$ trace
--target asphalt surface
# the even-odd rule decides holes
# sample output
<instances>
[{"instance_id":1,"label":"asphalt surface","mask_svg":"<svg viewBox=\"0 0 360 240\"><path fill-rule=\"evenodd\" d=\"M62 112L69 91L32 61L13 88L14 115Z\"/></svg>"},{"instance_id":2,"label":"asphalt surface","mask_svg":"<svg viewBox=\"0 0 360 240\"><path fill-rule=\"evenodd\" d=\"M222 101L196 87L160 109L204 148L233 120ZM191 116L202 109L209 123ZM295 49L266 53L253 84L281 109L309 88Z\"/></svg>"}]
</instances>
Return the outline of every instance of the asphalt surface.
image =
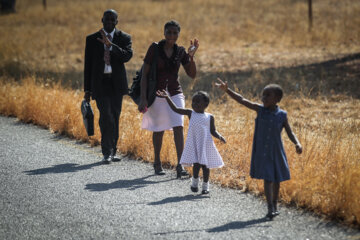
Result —
<instances>
[{"instance_id":1,"label":"asphalt surface","mask_svg":"<svg viewBox=\"0 0 360 240\"><path fill-rule=\"evenodd\" d=\"M47 130L32 125L20 123L13 118L0 117L0 159L1 163L0 178L0 239L155 239L360 239L360 231L342 226L337 223L324 220L308 212L280 205L281 215L271 221L267 221L263 218L266 212L266 205L263 199L236 190L226 189L211 185L210 195L193 194L190 190L190 179L179 180L175 179L175 170L166 170L166 176L157 176L153 174L152 165L124 157L122 161L105 165L99 163L101 152L99 147L92 148L88 145L51 133Z\"/></svg>"}]
</instances>

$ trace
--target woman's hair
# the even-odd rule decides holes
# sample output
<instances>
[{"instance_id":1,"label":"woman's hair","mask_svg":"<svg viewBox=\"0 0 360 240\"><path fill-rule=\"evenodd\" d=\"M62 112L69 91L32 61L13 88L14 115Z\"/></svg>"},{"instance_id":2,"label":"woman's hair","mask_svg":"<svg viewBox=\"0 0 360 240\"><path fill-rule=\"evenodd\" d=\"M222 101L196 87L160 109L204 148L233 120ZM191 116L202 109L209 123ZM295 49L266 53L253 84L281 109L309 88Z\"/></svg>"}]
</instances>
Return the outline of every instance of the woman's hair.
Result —
<instances>
[{"instance_id":1,"label":"woman's hair","mask_svg":"<svg viewBox=\"0 0 360 240\"><path fill-rule=\"evenodd\" d=\"M281 86L277 84L270 84L266 86L265 86L264 90L267 89L268 89L272 90L275 94L276 98L277 96L279 101L282 99L283 95L283 90Z\"/></svg>"},{"instance_id":2,"label":"woman's hair","mask_svg":"<svg viewBox=\"0 0 360 240\"><path fill-rule=\"evenodd\" d=\"M164 32L167 28L172 27L176 27L180 33L181 28L179 23L178 22L174 20L171 20L169 21L166 23L165 22L164 28Z\"/></svg>"},{"instance_id":3,"label":"woman's hair","mask_svg":"<svg viewBox=\"0 0 360 240\"><path fill-rule=\"evenodd\" d=\"M192 99L193 98L198 95L202 96L202 97L204 101L207 105L209 104L210 100L208 93L204 91L198 91L193 95Z\"/></svg>"}]
</instances>

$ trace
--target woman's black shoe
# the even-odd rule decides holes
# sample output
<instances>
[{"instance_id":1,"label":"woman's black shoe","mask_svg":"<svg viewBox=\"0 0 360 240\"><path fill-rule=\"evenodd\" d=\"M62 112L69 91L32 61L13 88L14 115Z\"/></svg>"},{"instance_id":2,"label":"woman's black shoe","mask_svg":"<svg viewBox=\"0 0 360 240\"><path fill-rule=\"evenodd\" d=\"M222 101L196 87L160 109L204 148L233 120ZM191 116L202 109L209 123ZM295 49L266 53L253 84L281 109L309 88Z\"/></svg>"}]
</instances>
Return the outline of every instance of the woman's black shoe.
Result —
<instances>
[{"instance_id":1,"label":"woman's black shoe","mask_svg":"<svg viewBox=\"0 0 360 240\"><path fill-rule=\"evenodd\" d=\"M274 216L275 216L274 213L275 212L268 212L266 216L265 215L265 219L269 221L273 220Z\"/></svg>"},{"instance_id":2,"label":"woman's black shoe","mask_svg":"<svg viewBox=\"0 0 360 240\"><path fill-rule=\"evenodd\" d=\"M162 168L161 165L162 164L154 164L153 167L154 165L155 174L158 175L165 175L165 173Z\"/></svg>"},{"instance_id":3,"label":"woman's black shoe","mask_svg":"<svg viewBox=\"0 0 360 240\"><path fill-rule=\"evenodd\" d=\"M177 176L177 178L181 178L181 176L189 176L189 174L179 163L176 168Z\"/></svg>"}]
</instances>

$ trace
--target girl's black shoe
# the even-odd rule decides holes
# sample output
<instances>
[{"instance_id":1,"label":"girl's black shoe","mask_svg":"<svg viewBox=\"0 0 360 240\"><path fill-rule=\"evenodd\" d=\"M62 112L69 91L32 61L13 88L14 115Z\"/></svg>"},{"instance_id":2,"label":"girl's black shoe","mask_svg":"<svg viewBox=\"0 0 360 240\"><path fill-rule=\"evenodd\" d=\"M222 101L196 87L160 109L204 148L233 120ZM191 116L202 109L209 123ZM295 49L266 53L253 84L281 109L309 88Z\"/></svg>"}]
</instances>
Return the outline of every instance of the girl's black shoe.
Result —
<instances>
[{"instance_id":1,"label":"girl's black shoe","mask_svg":"<svg viewBox=\"0 0 360 240\"><path fill-rule=\"evenodd\" d=\"M203 182L202 187L202 194L209 194L209 182Z\"/></svg>"},{"instance_id":2,"label":"girl's black shoe","mask_svg":"<svg viewBox=\"0 0 360 240\"><path fill-rule=\"evenodd\" d=\"M192 177L191 182L191 191L194 192L198 192L199 188L198 187L199 182L199 178L196 178Z\"/></svg>"},{"instance_id":3,"label":"girl's black shoe","mask_svg":"<svg viewBox=\"0 0 360 240\"><path fill-rule=\"evenodd\" d=\"M189 174L179 163L176 168L177 176L177 178L181 178L181 176L188 176Z\"/></svg>"},{"instance_id":4,"label":"girl's black shoe","mask_svg":"<svg viewBox=\"0 0 360 240\"><path fill-rule=\"evenodd\" d=\"M194 192L198 192L199 188L198 190L198 187L192 187L191 185L191 191Z\"/></svg>"},{"instance_id":5,"label":"girl's black shoe","mask_svg":"<svg viewBox=\"0 0 360 240\"><path fill-rule=\"evenodd\" d=\"M162 168L161 165L162 164L154 164L153 167L154 165L155 174L158 175L165 175L165 173Z\"/></svg>"}]
</instances>

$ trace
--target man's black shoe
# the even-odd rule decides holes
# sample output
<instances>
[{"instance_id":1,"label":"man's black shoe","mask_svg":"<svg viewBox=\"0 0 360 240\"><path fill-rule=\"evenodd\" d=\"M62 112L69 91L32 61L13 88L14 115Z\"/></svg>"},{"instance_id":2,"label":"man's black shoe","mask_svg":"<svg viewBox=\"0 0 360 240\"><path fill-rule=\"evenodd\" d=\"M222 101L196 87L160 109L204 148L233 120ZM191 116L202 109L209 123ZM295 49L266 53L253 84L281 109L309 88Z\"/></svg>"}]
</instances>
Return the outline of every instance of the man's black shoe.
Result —
<instances>
[{"instance_id":1,"label":"man's black shoe","mask_svg":"<svg viewBox=\"0 0 360 240\"><path fill-rule=\"evenodd\" d=\"M111 156L104 156L102 160L102 163L105 164L110 164L111 159L112 160Z\"/></svg>"}]
</instances>

